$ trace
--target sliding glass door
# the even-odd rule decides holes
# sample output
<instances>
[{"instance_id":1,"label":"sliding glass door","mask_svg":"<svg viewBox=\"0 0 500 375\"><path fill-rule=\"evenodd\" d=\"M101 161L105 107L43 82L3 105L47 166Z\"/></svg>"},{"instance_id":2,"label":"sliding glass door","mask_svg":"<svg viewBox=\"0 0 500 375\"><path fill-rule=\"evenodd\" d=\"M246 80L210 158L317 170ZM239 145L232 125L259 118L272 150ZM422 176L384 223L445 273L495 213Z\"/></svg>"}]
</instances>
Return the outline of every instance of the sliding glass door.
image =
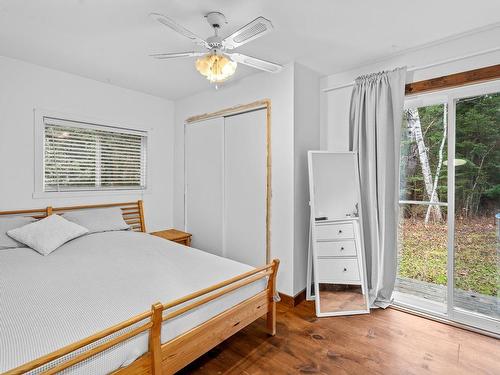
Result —
<instances>
[{"instance_id":1,"label":"sliding glass door","mask_svg":"<svg viewBox=\"0 0 500 375\"><path fill-rule=\"evenodd\" d=\"M398 258L398 276L394 295L396 303L418 310L492 332L500 333L500 274L499 270L500 202L500 81L472 86L407 98L402 125L400 199L400 234Z\"/></svg>"}]
</instances>

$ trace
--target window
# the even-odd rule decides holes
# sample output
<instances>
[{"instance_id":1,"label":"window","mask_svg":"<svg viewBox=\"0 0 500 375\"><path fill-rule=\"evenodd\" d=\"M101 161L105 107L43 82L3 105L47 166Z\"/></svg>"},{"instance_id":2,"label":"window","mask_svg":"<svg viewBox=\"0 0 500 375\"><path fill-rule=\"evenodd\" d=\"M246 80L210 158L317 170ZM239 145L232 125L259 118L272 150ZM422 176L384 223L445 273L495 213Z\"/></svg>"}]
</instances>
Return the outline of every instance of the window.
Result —
<instances>
[{"instance_id":1,"label":"window","mask_svg":"<svg viewBox=\"0 0 500 375\"><path fill-rule=\"evenodd\" d=\"M43 192L51 192L117 190L144 190L146 186L146 155L147 133L144 132L48 117L43 117Z\"/></svg>"}]
</instances>

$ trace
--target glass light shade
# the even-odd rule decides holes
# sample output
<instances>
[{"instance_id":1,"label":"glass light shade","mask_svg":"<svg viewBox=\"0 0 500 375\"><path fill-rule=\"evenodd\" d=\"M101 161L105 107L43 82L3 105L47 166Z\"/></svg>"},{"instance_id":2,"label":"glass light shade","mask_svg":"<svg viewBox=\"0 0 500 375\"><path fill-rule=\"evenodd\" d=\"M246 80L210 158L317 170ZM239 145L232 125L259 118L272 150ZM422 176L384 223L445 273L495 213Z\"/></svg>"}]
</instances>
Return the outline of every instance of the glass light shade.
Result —
<instances>
[{"instance_id":1,"label":"glass light shade","mask_svg":"<svg viewBox=\"0 0 500 375\"><path fill-rule=\"evenodd\" d=\"M227 79L235 73L237 65L237 63L222 55L212 54L214 53L210 53L196 60L195 66L197 70L203 75L211 82L217 83L225 81Z\"/></svg>"}]
</instances>

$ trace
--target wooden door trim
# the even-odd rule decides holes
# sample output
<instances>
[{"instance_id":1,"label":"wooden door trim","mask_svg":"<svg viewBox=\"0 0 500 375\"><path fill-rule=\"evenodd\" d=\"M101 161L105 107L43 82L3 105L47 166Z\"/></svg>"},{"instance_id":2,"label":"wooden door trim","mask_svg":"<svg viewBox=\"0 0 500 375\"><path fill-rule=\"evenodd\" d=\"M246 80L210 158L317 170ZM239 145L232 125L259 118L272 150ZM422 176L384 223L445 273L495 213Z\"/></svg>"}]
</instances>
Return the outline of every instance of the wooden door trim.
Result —
<instances>
[{"instance_id":1,"label":"wooden door trim","mask_svg":"<svg viewBox=\"0 0 500 375\"><path fill-rule=\"evenodd\" d=\"M271 141L271 100L266 98L267 99L258 100L250 103L233 106L216 111L193 116L186 119L185 126L201 121L217 118L240 114L260 109L266 109L266 264L271 260L271 208L272 186L272 164Z\"/></svg>"},{"instance_id":2,"label":"wooden door trim","mask_svg":"<svg viewBox=\"0 0 500 375\"><path fill-rule=\"evenodd\" d=\"M264 99L256 101L250 103L237 105L232 107L225 108L217 111L206 113L198 115L192 116L186 119L186 124L190 124L195 122L204 121L209 119L223 117L236 114L240 114L245 112L254 110L262 108L270 108L271 103L271 99Z\"/></svg>"},{"instance_id":3,"label":"wooden door trim","mask_svg":"<svg viewBox=\"0 0 500 375\"><path fill-rule=\"evenodd\" d=\"M474 84L493 80L500 79L500 64L490 66L463 72L448 75L415 82L406 84L405 87L405 95L410 95L427 92Z\"/></svg>"}]
</instances>

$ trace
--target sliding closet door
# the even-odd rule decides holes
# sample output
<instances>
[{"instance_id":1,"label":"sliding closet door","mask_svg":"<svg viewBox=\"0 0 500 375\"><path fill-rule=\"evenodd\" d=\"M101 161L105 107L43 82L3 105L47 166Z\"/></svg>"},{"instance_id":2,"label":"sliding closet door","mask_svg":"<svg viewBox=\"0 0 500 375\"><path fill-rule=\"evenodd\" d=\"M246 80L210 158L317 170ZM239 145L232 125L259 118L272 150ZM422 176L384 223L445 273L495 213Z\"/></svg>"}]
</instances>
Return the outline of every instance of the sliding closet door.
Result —
<instances>
[{"instance_id":1,"label":"sliding closet door","mask_svg":"<svg viewBox=\"0 0 500 375\"><path fill-rule=\"evenodd\" d=\"M186 230L193 234L192 246L199 249L219 255L223 255L223 239L222 235L223 215L223 171L224 149L224 118L218 118L185 125L185 178Z\"/></svg>"},{"instance_id":2,"label":"sliding closet door","mask_svg":"<svg viewBox=\"0 0 500 375\"><path fill-rule=\"evenodd\" d=\"M224 175L225 187L224 210L224 240L225 256L232 259L254 266L264 265L266 261L266 110L257 110L225 118L225 171Z\"/></svg>"}]
</instances>

